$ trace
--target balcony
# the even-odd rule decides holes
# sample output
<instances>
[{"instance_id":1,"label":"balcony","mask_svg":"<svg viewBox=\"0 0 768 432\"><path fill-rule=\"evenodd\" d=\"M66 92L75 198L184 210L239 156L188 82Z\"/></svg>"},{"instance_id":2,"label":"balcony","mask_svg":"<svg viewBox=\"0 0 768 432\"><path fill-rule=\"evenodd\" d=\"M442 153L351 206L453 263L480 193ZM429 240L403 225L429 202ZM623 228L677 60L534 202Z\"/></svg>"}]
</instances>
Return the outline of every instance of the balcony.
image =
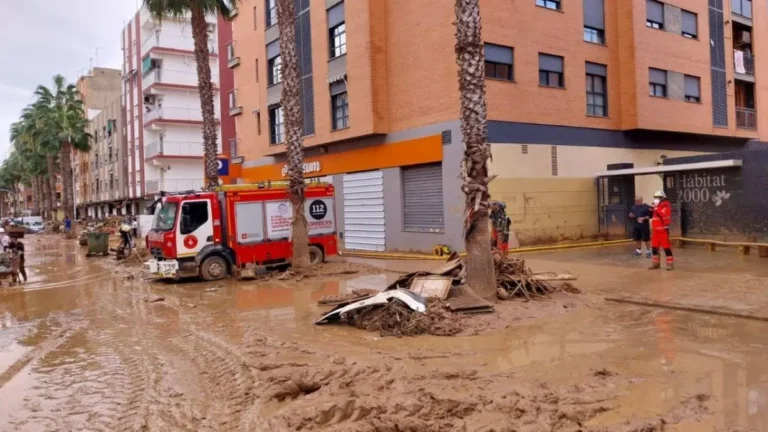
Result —
<instances>
[{"instance_id":1,"label":"balcony","mask_svg":"<svg viewBox=\"0 0 768 432\"><path fill-rule=\"evenodd\" d=\"M235 50L234 41L227 43L227 52L228 68L234 68L240 64L240 57L236 55Z\"/></svg>"},{"instance_id":2,"label":"balcony","mask_svg":"<svg viewBox=\"0 0 768 432\"><path fill-rule=\"evenodd\" d=\"M736 124L737 128L744 129L757 130L757 117L756 110L748 108L740 107L736 107Z\"/></svg>"},{"instance_id":3,"label":"balcony","mask_svg":"<svg viewBox=\"0 0 768 432\"><path fill-rule=\"evenodd\" d=\"M186 53L194 53L194 41L192 36L185 36L163 34L162 31L158 34L154 34L147 38L142 42L141 49L142 57L152 50L169 52ZM216 41L209 33L208 47L211 55L217 55L218 46Z\"/></svg>"},{"instance_id":4,"label":"balcony","mask_svg":"<svg viewBox=\"0 0 768 432\"><path fill-rule=\"evenodd\" d=\"M168 192L178 192L192 190L201 190L204 184L204 180L201 178L196 179L176 179L154 180L147 181L145 190L147 194L155 194L161 191Z\"/></svg>"},{"instance_id":5,"label":"balcony","mask_svg":"<svg viewBox=\"0 0 768 432\"><path fill-rule=\"evenodd\" d=\"M752 0L731 0L731 10L736 19L745 19L751 23L752 17Z\"/></svg>"},{"instance_id":6,"label":"balcony","mask_svg":"<svg viewBox=\"0 0 768 432\"><path fill-rule=\"evenodd\" d=\"M754 76L755 74L755 63L753 54L738 50L734 50L734 70L736 74Z\"/></svg>"},{"instance_id":7,"label":"balcony","mask_svg":"<svg viewBox=\"0 0 768 432\"><path fill-rule=\"evenodd\" d=\"M203 143L201 142L164 141L155 141L145 146L144 153L145 160L160 157L179 157L183 158L196 157L203 157Z\"/></svg>"},{"instance_id":8,"label":"balcony","mask_svg":"<svg viewBox=\"0 0 768 432\"><path fill-rule=\"evenodd\" d=\"M198 90L198 76L196 71L192 71L160 69L154 69L145 75L142 80L142 86L145 93L151 86L160 87L188 89ZM213 70L211 72L211 79L215 90L218 87L219 79L218 73Z\"/></svg>"},{"instance_id":9,"label":"balcony","mask_svg":"<svg viewBox=\"0 0 768 432\"><path fill-rule=\"evenodd\" d=\"M143 114L143 120L145 127L151 123L170 123L191 124L202 123L203 120L201 111L199 107L193 108L171 107L164 107L157 109L151 109Z\"/></svg>"}]
</instances>

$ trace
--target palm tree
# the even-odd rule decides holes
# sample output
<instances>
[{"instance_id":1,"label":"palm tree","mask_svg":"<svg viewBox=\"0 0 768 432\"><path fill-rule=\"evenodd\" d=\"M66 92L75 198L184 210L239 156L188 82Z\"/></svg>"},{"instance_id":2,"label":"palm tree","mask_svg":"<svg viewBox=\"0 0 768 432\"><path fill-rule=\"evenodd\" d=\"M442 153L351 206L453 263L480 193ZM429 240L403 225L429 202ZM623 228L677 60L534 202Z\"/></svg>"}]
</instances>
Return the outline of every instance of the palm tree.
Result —
<instances>
[{"instance_id":1,"label":"palm tree","mask_svg":"<svg viewBox=\"0 0 768 432\"><path fill-rule=\"evenodd\" d=\"M217 152L217 125L215 119L215 113L213 91L213 85L211 80L210 57L206 16L220 14L225 20L230 20L232 11L236 9L239 0L144 0L144 4L154 18L160 22L164 19L184 19L187 14L191 14L191 26L194 43L194 52L197 65L198 84L203 122L204 162L205 181L206 189L213 189L219 185Z\"/></svg>"},{"instance_id":2,"label":"palm tree","mask_svg":"<svg viewBox=\"0 0 768 432\"><path fill-rule=\"evenodd\" d=\"M41 141L49 145L49 151L59 154L59 164L62 183L62 205L66 216L74 217L73 210L74 196L71 159L73 150L86 152L90 150L90 135L87 131L88 125L83 102L74 84L65 85L65 79L61 74L53 77L53 90L41 85L36 89L35 94L38 99L34 106L39 122L46 127L43 132L45 139Z\"/></svg>"},{"instance_id":3,"label":"palm tree","mask_svg":"<svg viewBox=\"0 0 768 432\"><path fill-rule=\"evenodd\" d=\"M467 256L467 283L480 297L489 298L495 297L496 287L495 273L489 229L489 205L490 197L488 185L491 180L488 170L488 162L491 155L490 146L487 141L487 109L484 76L484 59L479 0L455 0L456 28L456 49L460 96L460 113L461 127L464 143L464 155L461 166L462 190L465 195L465 214L464 233Z\"/></svg>"},{"instance_id":4,"label":"palm tree","mask_svg":"<svg viewBox=\"0 0 768 432\"><path fill-rule=\"evenodd\" d=\"M50 183L49 179L55 172L55 155L46 154L47 148L41 144L43 135L42 128L38 128L38 117L32 105L22 111L21 117L18 122L12 124L10 130L10 139L14 146L13 150L21 155L27 173L31 175L37 214L42 213L46 219L53 218L53 212L55 208L55 200L53 200L51 191L55 189L55 185ZM55 177L52 178L55 183Z\"/></svg>"},{"instance_id":5,"label":"palm tree","mask_svg":"<svg viewBox=\"0 0 768 432\"><path fill-rule=\"evenodd\" d=\"M304 210L305 204L305 197L304 192L306 185L303 174L303 146L302 141L303 119L300 98L300 83L295 34L295 11L294 0L277 0L277 17L280 34L279 42L282 65L282 86L281 101L285 122L285 133L287 149L287 175L289 179L289 197L293 209L292 232L293 255L292 266L296 268L306 267L310 265L307 221Z\"/></svg>"}]
</instances>

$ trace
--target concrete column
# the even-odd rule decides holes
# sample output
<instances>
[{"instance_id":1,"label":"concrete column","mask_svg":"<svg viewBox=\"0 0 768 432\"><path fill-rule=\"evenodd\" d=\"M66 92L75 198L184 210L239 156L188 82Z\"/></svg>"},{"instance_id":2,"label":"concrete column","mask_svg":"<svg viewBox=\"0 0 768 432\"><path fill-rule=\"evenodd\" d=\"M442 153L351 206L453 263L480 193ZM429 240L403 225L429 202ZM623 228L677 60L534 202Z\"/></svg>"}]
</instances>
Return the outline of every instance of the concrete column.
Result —
<instances>
[{"instance_id":1,"label":"concrete column","mask_svg":"<svg viewBox=\"0 0 768 432\"><path fill-rule=\"evenodd\" d=\"M667 71L667 94L670 99L679 100L685 100L685 90L684 75L677 72Z\"/></svg>"},{"instance_id":2,"label":"concrete column","mask_svg":"<svg viewBox=\"0 0 768 432\"><path fill-rule=\"evenodd\" d=\"M680 8L664 3L664 29L669 32L675 33L681 36L682 32L682 16Z\"/></svg>"}]
</instances>

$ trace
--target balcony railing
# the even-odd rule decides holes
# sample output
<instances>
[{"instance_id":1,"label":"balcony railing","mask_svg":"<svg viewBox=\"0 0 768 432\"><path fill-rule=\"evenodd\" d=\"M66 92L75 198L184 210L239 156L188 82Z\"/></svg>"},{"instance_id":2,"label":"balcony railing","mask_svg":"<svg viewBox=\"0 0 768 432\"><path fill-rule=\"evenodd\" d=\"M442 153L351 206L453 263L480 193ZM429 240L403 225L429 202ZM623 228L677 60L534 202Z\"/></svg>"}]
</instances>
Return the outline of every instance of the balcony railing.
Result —
<instances>
[{"instance_id":1,"label":"balcony railing","mask_svg":"<svg viewBox=\"0 0 768 432\"><path fill-rule=\"evenodd\" d=\"M230 138L229 140L229 144L230 156L232 157L236 157L238 156L237 149L237 139L235 138Z\"/></svg>"},{"instance_id":2,"label":"balcony railing","mask_svg":"<svg viewBox=\"0 0 768 432\"><path fill-rule=\"evenodd\" d=\"M755 69L754 56L749 53L742 51L738 50L734 50L734 69L736 73L750 75L755 75Z\"/></svg>"},{"instance_id":3,"label":"balcony railing","mask_svg":"<svg viewBox=\"0 0 768 432\"><path fill-rule=\"evenodd\" d=\"M748 129L757 129L757 115L755 109L744 108L740 107L736 107L736 124L737 128Z\"/></svg>"},{"instance_id":4,"label":"balcony railing","mask_svg":"<svg viewBox=\"0 0 768 432\"><path fill-rule=\"evenodd\" d=\"M189 86L198 86L198 77L196 71L173 70L163 69L161 68L150 71L142 80L143 90L154 84L182 85ZM218 86L219 80L218 73L215 73L212 69L212 74L211 79L214 86Z\"/></svg>"},{"instance_id":5,"label":"balcony railing","mask_svg":"<svg viewBox=\"0 0 768 432\"><path fill-rule=\"evenodd\" d=\"M154 120L177 121L202 121L202 113L199 107L195 108L167 107L163 107L159 109L150 109L150 111L145 111L143 118L144 123L146 124Z\"/></svg>"},{"instance_id":6,"label":"balcony railing","mask_svg":"<svg viewBox=\"0 0 768 432\"><path fill-rule=\"evenodd\" d=\"M194 41L192 36L186 36L163 34L162 31L158 34L153 34L147 38L142 42L141 49L142 56L148 52L155 47L194 52ZM217 54L217 42L214 38L209 38L208 43L209 52L212 54Z\"/></svg>"},{"instance_id":7,"label":"balcony railing","mask_svg":"<svg viewBox=\"0 0 768 432\"><path fill-rule=\"evenodd\" d=\"M147 159L158 156L183 156L202 157L203 153L203 143L201 142L164 141L155 141L145 146L144 155L145 159Z\"/></svg>"},{"instance_id":8,"label":"balcony railing","mask_svg":"<svg viewBox=\"0 0 768 432\"><path fill-rule=\"evenodd\" d=\"M201 178L197 179L177 179L151 180L146 182L146 193L154 194L161 191L170 192L177 192L191 190L198 190L202 188L204 184L204 180Z\"/></svg>"},{"instance_id":9,"label":"balcony railing","mask_svg":"<svg viewBox=\"0 0 768 432\"><path fill-rule=\"evenodd\" d=\"M752 20L752 0L731 0L731 9L733 13Z\"/></svg>"}]
</instances>

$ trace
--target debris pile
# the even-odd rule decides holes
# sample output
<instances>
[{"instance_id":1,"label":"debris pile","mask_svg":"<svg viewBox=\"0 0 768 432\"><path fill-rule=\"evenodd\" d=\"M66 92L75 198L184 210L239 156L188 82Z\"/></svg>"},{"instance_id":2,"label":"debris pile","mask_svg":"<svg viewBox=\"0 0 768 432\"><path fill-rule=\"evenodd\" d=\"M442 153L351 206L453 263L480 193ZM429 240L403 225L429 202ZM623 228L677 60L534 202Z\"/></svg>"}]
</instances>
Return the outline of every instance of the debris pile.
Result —
<instances>
[{"instance_id":1,"label":"debris pile","mask_svg":"<svg viewBox=\"0 0 768 432\"><path fill-rule=\"evenodd\" d=\"M10 273L13 269L13 259L12 255L8 253L0 252L0 273Z\"/></svg>"},{"instance_id":2,"label":"debris pile","mask_svg":"<svg viewBox=\"0 0 768 432\"><path fill-rule=\"evenodd\" d=\"M570 274L540 273L535 273L525 265L525 259L511 257L498 251L494 251L493 256L496 271L497 287L497 297L503 301L513 297L520 297L529 300L538 297L546 297L550 294L567 288L567 292L578 293L578 289L569 283L559 283L565 281L573 280L577 278Z\"/></svg>"},{"instance_id":3,"label":"debris pile","mask_svg":"<svg viewBox=\"0 0 768 432\"><path fill-rule=\"evenodd\" d=\"M349 320L350 324L358 328L378 333L382 336L412 336L424 334L439 336L453 336L464 330L463 318L448 311L447 306L439 300L433 300L427 304L425 314L413 310L400 300L393 300L383 306L371 307L350 313Z\"/></svg>"}]
</instances>

